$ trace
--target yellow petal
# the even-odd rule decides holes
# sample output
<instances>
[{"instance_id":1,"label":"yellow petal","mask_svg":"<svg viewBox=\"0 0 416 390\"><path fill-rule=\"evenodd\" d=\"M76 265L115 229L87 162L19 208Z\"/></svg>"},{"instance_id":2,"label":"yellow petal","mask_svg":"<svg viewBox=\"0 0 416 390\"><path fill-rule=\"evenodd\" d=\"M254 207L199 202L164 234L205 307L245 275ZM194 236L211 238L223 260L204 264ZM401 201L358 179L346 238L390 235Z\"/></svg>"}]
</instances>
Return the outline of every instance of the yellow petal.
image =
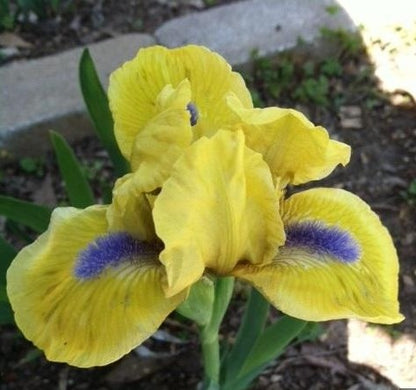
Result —
<instances>
[{"instance_id":1,"label":"yellow petal","mask_svg":"<svg viewBox=\"0 0 416 390\"><path fill-rule=\"evenodd\" d=\"M7 290L15 315L16 321L23 334L45 353L49 360L68 363L75 366L84 367L104 365L118 359L142 342L154 332L169 313L185 298L183 294L166 299L161 286L165 277L163 268L157 261L157 253L151 248L138 255L138 251L116 237L102 236L107 234L106 207L93 206L84 210L61 208L54 211L49 229L32 244L22 250L10 266L7 275ZM130 254L134 256L130 260L123 257ZM110 252L120 257L114 260Z\"/></svg>"},{"instance_id":2,"label":"yellow petal","mask_svg":"<svg viewBox=\"0 0 416 390\"><path fill-rule=\"evenodd\" d=\"M131 163L132 168L140 178L142 187L145 192L151 192L160 187L169 176L173 165L186 147L190 145L193 136L191 128L189 113L186 110L174 108L170 108L165 110L150 120L141 132L137 134L132 152Z\"/></svg>"},{"instance_id":3,"label":"yellow petal","mask_svg":"<svg viewBox=\"0 0 416 390\"><path fill-rule=\"evenodd\" d=\"M252 283L278 308L289 315L306 320L317 321L344 318L358 318L366 321L389 324L401 321L404 317L399 313L398 302L398 260L391 237L376 215L365 202L358 197L344 190L320 188L306 191L294 195L285 202L283 219L287 236L285 246L281 248L273 263L262 268L248 267L240 267L235 274Z\"/></svg>"},{"instance_id":4,"label":"yellow petal","mask_svg":"<svg viewBox=\"0 0 416 390\"><path fill-rule=\"evenodd\" d=\"M127 174L116 181L113 191L113 196L112 203L107 210L107 218L110 231L126 231L139 240L152 241L156 239L152 215L152 209L150 205L137 172Z\"/></svg>"},{"instance_id":5,"label":"yellow petal","mask_svg":"<svg viewBox=\"0 0 416 390\"><path fill-rule=\"evenodd\" d=\"M193 144L176 163L171 176L165 183L153 209L154 220L157 234L166 246L160 257L161 261L166 267L169 287L167 294L174 294L198 280L206 267L220 275L228 274L241 259L256 264L270 262L277 248L284 242L284 234L281 220L278 212L279 200L275 191L269 169L259 154L245 147L243 134L239 132L220 131L210 139L203 138Z\"/></svg>"},{"instance_id":6,"label":"yellow petal","mask_svg":"<svg viewBox=\"0 0 416 390\"><path fill-rule=\"evenodd\" d=\"M330 139L327 132L323 127L315 126L301 113L292 109L286 109L274 107L262 109L245 109L234 96L230 95L227 100L229 104L242 121L238 128L244 130L247 145L254 150L261 153L275 176L280 176L282 185L291 184L301 184L313 180L321 179L329 175L338 164L346 165L350 158L350 147L343 143Z\"/></svg>"},{"instance_id":7,"label":"yellow petal","mask_svg":"<svg viewBox=\"0 0 416 390\"><path fill-rule=\"evenodd\" d=\"M110 105L115 123L115 135L121 151L126 158L130 159L132 150L136 136L150 120L154 116L163 109L163 105L157 104L163 101L166 86L170 85L174 90L184 79L189 80L191 88L191 101L195 106L199 114L197 123L193 128L195 138L211 134L219 128L237 120L235 114L230 110L225 101L225 96L230 92L234 93L244 107L252 107L251 97L240 75L232 71L228 63L220 56L204 47L190 45L181 48L169 49L157 46L141 49L133 60L127 62L111 75L108 93Z\"/></svg>"}]
</instances>

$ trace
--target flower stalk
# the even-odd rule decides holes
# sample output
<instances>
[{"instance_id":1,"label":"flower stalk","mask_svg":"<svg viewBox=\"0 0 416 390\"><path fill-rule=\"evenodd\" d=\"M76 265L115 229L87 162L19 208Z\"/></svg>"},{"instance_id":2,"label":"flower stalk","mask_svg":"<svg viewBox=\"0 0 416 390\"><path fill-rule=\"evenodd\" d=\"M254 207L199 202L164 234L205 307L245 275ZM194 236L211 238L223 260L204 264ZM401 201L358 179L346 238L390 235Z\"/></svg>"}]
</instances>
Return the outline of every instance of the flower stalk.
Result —
<instances>
[{"instance_id":1,"label":"flower stalk","mask_svg":"<svg viewBox=\"0 0 416 390\"><path fill-rule=\"evenodd\" d=\"M200 332L201 346L204 368L204 374L206 382L219 383L220 377L220 357L219 340L218 336L220 327L232 296L234 284L234 277L224 277L222 278L218 278L215 283L215 299L210 320L206 326L201 327Z\"/></svg>"}]
</instances>

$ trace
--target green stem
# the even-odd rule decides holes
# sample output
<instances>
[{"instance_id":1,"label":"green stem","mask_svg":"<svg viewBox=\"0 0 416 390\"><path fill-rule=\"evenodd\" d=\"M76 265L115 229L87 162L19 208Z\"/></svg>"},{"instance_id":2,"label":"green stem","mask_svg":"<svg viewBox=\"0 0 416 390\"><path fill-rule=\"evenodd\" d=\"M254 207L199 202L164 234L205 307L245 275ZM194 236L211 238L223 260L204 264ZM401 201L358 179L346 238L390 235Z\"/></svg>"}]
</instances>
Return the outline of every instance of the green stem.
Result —
<instances>
[{"instance_id":1,"label":"green stem","mask_svg":"<svg viewBox=\"0 0 416 390\"><path fill-rule=\"evenodd\" d=\"M208 324L200 329L200 335L203 359L205 376L206 382L214 383L218 384L220 379L220 363L219 342L218 335L220 326L230 301L232 294L234 283L234 278L230 277L226 277L224 278L218 278L215 283L215 298L211 317Z\"/></svg>"},{"instance_id":2,"label":"green stem","mask_svg":"<svg viewBox=\"0 0 416 390\"><path fill-rule=\"evenodd\" d=\"M211 381L218 383L220 374L220 357L219 344L218 333L215 337L207 338L205 328L203 328L201 332L201 344L205 377Z\"/></svg>"}]
</instances>

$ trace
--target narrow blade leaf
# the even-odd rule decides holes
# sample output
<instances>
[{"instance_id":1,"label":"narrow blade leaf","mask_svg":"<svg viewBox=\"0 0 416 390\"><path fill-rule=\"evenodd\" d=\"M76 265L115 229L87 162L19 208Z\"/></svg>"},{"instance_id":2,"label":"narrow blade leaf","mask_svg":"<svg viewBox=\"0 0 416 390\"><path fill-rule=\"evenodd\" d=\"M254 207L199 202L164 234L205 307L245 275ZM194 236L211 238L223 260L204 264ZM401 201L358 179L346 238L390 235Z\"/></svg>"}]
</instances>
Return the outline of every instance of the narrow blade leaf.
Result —
<instances>
[{"instance_id":1,"label":"narrow blade leaf","mask_svg":"<svg viewBox=\"0 0 416 390\"><path fill-rule=\"evenodd\" d=\"M16 256L17 252L14 247L9 244L4 238L0 236L0 286L5 285L6 283L6 272L11 262L15 256Z\"/></svg>"},{"instance_id":2,"label":"narrow blade leaf","mask_svg":"<svg viewBox=\"0 0 416 390\"><path fill-rule=\"evenodd\" d=\"M0 325L12 324L14 323L14 319L13 312L9 303L0 301Z\"/></svg>"},{"instance_id":3,"label":"narrow blade leaf","mask_svg":"<svg viewBox=\"0 0 416 390\"><path fill-rule=\"evenodd\" d=\"M92 59L87 48L82 53L79 66L79 75L82 94L90 116L94 125L98 136L104 147L108 152L113 163L117 174L120 176L128 172L128 164L121 154L115 139L113 128L113 120L109 106L108 99L99 79Z\"/></svg>"},{"instance_id":4,"label":"narrow blade leaf","mask_svg":"<svg viewBox=\"0 0 416 390\"><path fill-rule=\"evenodd\" d=\"M269 310L269 304L262 295L253 286L250 295L241 325L237 334L236 341L231 351L227 357L226 362L224 366L226 378L231 379L236 377L240 371L246 359L264 328Z\"/></svg>"},{"instance_id":5,"label":"narrow blade leaf","mask_svg":"<svg viewBox=\"0 0 416 390\"><path fill-rule=\"evenodd\" d=\"M304 321L290 317L285 315L266 329L260 336L248 356L239 375L226 381L223 387L224 390L245 390L253 380L275 359L279 356L292 341L304 328L308 323Z\"/></svg>"},{"instance_id":6,"label":"narrow blade leaf","mask_svg":"<svg viewBox=\"0 0 416 390\"><path fill-rule=\"evenodd\" d=\"M307 324L308 322L285 315L267 328L265 330L259 338L246 360L244 365L242 371L246 373L275 359L286 347L303 329Z\"/></svg>"},{"instance_id":7,"label":"narrow blade leaf","mask_svg":"<svg viewBox=\"0 0 416 390\"><path fill-rule=\"evenodd\" d=\"M31 228L40 234L47 229L49 223L51 212L49 208L31 203L26 201L19 200L11 197L0 195L0 214L14 221L22 224Z\"/></svg>"},{"instance_id":8,"label":"narrow blade leaf","mask_svg":"<svg viewBox=\"0 0 416 390\"><path fill-rule=\"evenodd\" d=\"M51 142L52 142L60 171L65 184L66 189L71 205L80 208L84 208L95 203L93 193L74 153L64 138L58 133L52 131L50 132Z\"/></svg>"}]
</instances>

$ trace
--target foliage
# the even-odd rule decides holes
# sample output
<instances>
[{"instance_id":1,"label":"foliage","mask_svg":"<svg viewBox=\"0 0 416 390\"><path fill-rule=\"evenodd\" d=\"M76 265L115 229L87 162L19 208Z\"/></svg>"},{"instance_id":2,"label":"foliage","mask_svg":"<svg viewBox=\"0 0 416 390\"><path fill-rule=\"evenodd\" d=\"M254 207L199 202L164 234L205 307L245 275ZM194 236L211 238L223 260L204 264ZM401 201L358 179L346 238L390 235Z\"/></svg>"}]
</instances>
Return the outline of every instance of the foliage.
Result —
<instances>
[{"instance_id":1,"label":"foliage","mask_svg":"<svg viewBox=\"0 0 416 390\"><path fill-rule=\"evenodd\" d=\"M93 62L88 50L86 48L82 54L79 67L79 76L81 89L84 100L91 118L94 124L96 131L98 137L108 152L113 163L117 174L120 176L124 174L128 171L128 163L121 154L115 139L113 128L113 119L109 107L108 99L99 79Z\"/></svg>"},{"instance_id":2,"label":"foliage","mask_svg":"<svg viewBox=\"0 0 416 390\"><path fill-rule=\"evenodd\" d=\"M416 179L413 179L409 184L409 185L406 191L403 191L401 194L403 198L407 201L409 205L414 206L416 206Z\"/></svg>"},{"instance_id":3,"label":"foliage","mask_svg":"<svg viewBox=\"0 0 416 390\"><path fill-rule=\"evenodd\" d=\"M4 29L9 30L13 28L14 24L14 16L10 9L10 7L9 0L0 0L0 31Z\"/></svg>"},{"instance_id":4,"label":"foliage","mask_svg":"<svg viewBox=\"0 0 416 390\"><path fill-rule=\"evenodd\" d=\"M343 63L346 59L353 61L363 48L361 40L357 35L341 29L333 30L323 28L321 32L323 39L334 46L333 54L322 59L307 60L304 56L287 52L272 58L259 58L257 52L253 52L253 70L245 76L250 88L255 105L263 107L284 98L294 104L301 103L336 109L342 102L342 92L336 86L344 76ZM363 85L362 81L367 80L371 73L364 68L356 79L357 87ZM366 93L370 104L377 102L370 93Z\"/></svg>"},{"instance_id":5,"label":"foliage","mask_svg":"<svg viewBox=\"0 0 416 390\"><path fill-rule=\"evenodd\" d=\"M17 0L15 4L8 0L0 0L0 30L11 30L19 23L27 23L30 19L31 14L35 15L36 19L41 20L45 20L53 17L61 13L71 5L72 0Z\"/></svg>"},{"instance_id":6,"label":"foliage","mask_svg":"<svg viewBox=\"0 0 416 390\"><path fill-rule=\"evenodd\" d=\"M35 158L27 157L19 160L19 165L22 170L26 173L28 174L32 174L36 176L41 177L44 175L44 160L41 158Z\"/></svg>"}]
</instances>

